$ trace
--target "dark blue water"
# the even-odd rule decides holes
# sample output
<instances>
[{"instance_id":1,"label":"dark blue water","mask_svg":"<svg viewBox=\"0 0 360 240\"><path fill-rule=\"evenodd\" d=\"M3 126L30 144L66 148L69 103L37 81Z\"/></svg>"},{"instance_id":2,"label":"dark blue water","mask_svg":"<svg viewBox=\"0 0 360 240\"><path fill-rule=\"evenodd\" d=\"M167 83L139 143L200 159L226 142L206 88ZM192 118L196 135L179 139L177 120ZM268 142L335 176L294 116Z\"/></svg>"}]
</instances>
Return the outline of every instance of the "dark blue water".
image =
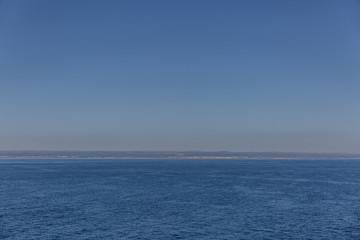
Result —
<instances>
[{"instance_id":1,"label":"dark blue water","mask_svg":"<svg viewBox=\"0 0 360 240\"><path fill-rule=\"evenodd\" d=\"M0 163L0 239L360 239L360 161L352 160L8 160L2 159Z\"/></svg>"}]
</instances>

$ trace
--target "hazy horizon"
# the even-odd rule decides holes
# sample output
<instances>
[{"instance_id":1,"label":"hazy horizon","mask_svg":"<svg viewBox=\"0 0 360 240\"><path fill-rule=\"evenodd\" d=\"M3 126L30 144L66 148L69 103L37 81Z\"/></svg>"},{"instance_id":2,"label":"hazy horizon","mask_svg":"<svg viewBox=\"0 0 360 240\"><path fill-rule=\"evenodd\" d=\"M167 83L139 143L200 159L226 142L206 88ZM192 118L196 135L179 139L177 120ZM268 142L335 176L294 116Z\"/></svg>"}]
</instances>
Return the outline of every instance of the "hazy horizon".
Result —
<instances>
[{"instance_id":1,"label":"hazy horizon","mask_svg":"<svg viewBox=\"0 0 360 240\"><path fill-rule=\"evenodd\" d=\"M56 150L103 151L194 151L360 153L360 80L360 3L354 0L285 1L93 1L0 0L0 150Z\"/></svg>"},{"instance_id":2,"label":"hazy horizon","mask_svg":"<svg viewBox=\"0 0 360 240\"><path fill-rule=\"evenodd\" d=\"M115 152L113 153L120 152L118 153L125 152L133 152L144 153L148 152L161 153L222 153L220 152L229 153L245 153L243 154L250 153L258 154L265 153L263 154L269 153L288 154L286 153L293 154L330 154L328 155L337 154L343 154L356 155L360 154L360 152L320 152L304 151L300 152L290 151L241 151L219 150L155 150L135 150L137 149L129 150L98 150L90 149L92 150L86 149L82 150L72 149L73 150L65 149L60 149L56 150L52 149L30 149L32 150L26 149L16 149L18 150L10 149L5 150L0 150L0 152L25 152L23 153L30 152L50 152L48 153L62 152L66 153L67 152L71 153L72 152L109 152L107 153Z\"/></svg>"}]
</instances>

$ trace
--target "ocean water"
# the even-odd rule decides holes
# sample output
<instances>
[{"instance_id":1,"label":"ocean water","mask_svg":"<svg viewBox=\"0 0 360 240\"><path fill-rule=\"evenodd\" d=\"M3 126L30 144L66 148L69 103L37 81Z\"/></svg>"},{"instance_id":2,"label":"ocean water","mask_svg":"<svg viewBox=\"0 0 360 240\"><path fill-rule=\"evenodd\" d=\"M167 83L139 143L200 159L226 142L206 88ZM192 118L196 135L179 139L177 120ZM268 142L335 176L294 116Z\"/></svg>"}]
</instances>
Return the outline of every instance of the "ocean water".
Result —
<instances>
[{"instance_id":1,"label":"ocean water","mask_svg":"<svg viewBox=\"0 0 360 240\"><path fill-rule=\"evenodd\" d=\"M162 160L110 160L106 159L88 160L73 160L35 159L29 160L1 159L0 164L0 239L246 239L360 239L360 160L246 160L178 160L174 159Z\"/></svg>"}]
</instances>

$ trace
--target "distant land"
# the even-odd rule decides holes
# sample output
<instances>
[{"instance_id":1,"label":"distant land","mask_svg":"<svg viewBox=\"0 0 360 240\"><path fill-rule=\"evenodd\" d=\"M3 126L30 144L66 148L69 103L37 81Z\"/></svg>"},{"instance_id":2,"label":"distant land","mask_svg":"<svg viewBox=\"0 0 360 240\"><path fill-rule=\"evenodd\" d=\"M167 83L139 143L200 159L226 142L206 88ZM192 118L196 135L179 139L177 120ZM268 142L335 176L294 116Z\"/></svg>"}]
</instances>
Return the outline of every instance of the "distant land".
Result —
<instances>
[{"instance_id":1,"label":"distant land","mask_svg":"<svg viewBox=\"0 0 360 240\"><path fill-rule=\"evenodd\" d=\"M208 152L210 151L0 151L0 158L40 158L71 159L94 159L98 158L111 159L360 159L360 154L338 153L307 153L285 152L240 152L218 151Z\"/></svg>"}]
</instances>

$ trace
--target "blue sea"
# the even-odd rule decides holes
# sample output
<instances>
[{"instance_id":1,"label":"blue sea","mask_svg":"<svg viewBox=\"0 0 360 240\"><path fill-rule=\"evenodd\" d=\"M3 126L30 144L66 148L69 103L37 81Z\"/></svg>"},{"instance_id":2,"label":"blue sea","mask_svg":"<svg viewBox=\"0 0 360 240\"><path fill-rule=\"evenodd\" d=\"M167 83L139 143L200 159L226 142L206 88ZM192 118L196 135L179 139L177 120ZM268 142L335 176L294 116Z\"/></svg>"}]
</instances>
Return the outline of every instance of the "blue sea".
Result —
<instances>
[{"instance_id":1,"label":"blue sea","mask_svg":"<svg viewBox=\"0 0 360 240\"><path fill-rule=\"evenodd\" d=\"M0 239L159 239L316 239L360 239L360 160L246 160L210 159L125 160L92 159L0 159Z\"/></svg>"}]
</instances>

